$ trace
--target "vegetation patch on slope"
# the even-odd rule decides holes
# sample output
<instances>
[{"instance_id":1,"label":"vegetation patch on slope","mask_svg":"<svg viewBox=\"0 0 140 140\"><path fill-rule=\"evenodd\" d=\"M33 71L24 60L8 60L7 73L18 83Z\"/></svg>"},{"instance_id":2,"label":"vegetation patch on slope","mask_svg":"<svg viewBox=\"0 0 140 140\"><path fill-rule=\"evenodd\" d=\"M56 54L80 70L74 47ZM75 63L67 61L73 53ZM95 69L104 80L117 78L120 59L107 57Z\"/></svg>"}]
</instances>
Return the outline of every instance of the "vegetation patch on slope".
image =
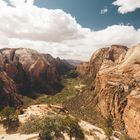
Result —
<instances>
[{"instance_id":1,"label":"vegetation patch on slope","mask_svg":"<svg viewBox=\"0 0 140 140\"><path fill-rule=\"evenodd\" d=\"M48 95L44 93L45 94L40 94L36 95L36 99L31 98L24 96L24 106L27 107L34 104L61 104L74 97L77 95L77 92L75 88L75 85L78 85L80 83L80 79L78 78L66 78L68 79L63 79L63 83L64 87L60 92L54 95Z\"/></svg>"},{"instance_id":2,"label":"vegetation patch on slope","mask_svg":"<svg viewBox=\"0 0 140 140\"><path fill-rule=\"evenodd\" d=\"M66 134L70 139L71 140L73 138L80 140L84 140L84 134L82 129L78 123L78 120L77 120L73 118L68 116L64 117L59 115L54 115L50 117L46 117L46 116L40 119L32 119L23 124L20 128L20 131L23 133L28 134L35 133L39 133L39 136L41 140L49 140L60 139L60 138L64 139L64 134Z\"/></svg>"}]
</instances>

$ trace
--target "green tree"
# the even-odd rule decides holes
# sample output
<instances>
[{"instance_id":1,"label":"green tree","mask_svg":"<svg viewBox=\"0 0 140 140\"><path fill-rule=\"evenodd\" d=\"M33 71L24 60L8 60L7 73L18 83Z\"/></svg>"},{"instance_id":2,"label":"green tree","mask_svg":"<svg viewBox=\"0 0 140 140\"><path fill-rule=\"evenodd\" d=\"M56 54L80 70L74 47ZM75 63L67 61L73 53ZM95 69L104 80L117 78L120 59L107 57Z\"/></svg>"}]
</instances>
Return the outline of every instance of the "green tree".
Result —
<instances>
[{"instance_id":1,"label":"green tree","mask_svg":"<svg viewBox=\"0 0 140 140\"><path fill-rule=\"evenodd\" d=\"M78 123L78 120L75 119L68 116L68 118L67 116L64 120L64 125L66 128L65 129L70 138L70 140L72 140L73 136L76 140L84 140L84 134L81 128Z\"/></svg>"},{"instance_id":2,"label":"green tree","mask_svg":"<svg viewBox=\"0 0 140 140\"><path fill-rule=\"evenodd\" d=\"M2 110L1 109L0 115L3 125L6 129L7 131L12 130L16 130L16 129L19 125L19 121L17 117L18 116L14 114L16 114L16 110L13 108L8 106L6 107Z\"/></svg>"},{"instance_id":3,"label":"green tree","mask_svg":"<svg viewBox=\"0 0 140 140\"><path fill-rule=\"evenodd\" d=\"M105 120L104 124L104 128L105 126L104 130L109 139L110 139L111 134L112 136L113 128L113 121L111 116L110 116Z\"/></svg>"},{"instance_id":4,"label":"green tree","mask_svg":"<svg viewBox=\"0 0 140 140\"><path fill-rule=\"evenodd\" d=\"M61 137L63 140L64 136L63 134L66 133L69 135L70 139L75 138L77 140L83 140L84 138L84 134L76 119L69 117L64 117L57 115L56 115L49 117L45 117L41 119L37 119L29 121L28 121L20 128L21 130L21 132L29 133L38 132L41 140L59 140Z\"/></svg>"},{"instance_id":5,"label":"green tree","mask_svg":"<svg viewBox=\"0 0 140 140\"><path fill-rule=\"evenodd\" d=\"M52 140L57 139L63 136L62 133L64 130L63 122L61 117L51 117L53 118L46 117L42 122L40 126L41 130L39 135L40 135L41 140Z\"/></svg>"}]
</instances>

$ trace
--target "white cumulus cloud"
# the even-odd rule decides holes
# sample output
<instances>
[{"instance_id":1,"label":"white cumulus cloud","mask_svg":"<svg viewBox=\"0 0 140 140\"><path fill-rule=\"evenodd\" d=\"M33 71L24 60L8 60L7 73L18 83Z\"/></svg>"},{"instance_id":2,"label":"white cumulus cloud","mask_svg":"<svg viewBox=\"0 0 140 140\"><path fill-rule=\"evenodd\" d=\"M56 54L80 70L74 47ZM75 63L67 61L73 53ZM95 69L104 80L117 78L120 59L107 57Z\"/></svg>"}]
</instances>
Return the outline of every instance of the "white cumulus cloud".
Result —
<instances>
[{"instance_id":1,"label":"white cumulus cloud","mask_svg":"<svg viewBox=\"0 0 140 140\"><path fill-rule=\"evenodd\" d=\"M100 14L102 14L102 15L108 12L108 9L106 8L102 9L101 8Z\"/></svg>"},{"instance_id":2,"label":"white cumulus cloud","mask_svg":"<svg viewBox=\"0 0 140 140\"><path fill-rule=\"evenodd\" d=\"M140 8L140 0L115 0L113 3L113 5L119 6L118 11L119 13L124 14L130 12L132 12L139 8Z\"/></svg>"},{"instance_id":3,"label":"white cumulus cloud","mask_svg":"<svg viewBox=\"0 0 140 140\"><path fill-rule=\"evenodd\" d=\"M109 46L113 44L131 45L140 43L140 29L136 29L131 25L113 25L101 30L97 31L92 30L88 28L84 28L79 24L77 23L76 19L69 14L60 9L50 9L42 8L35 6L33 0L9 0L11 6L4 1L0 0L0 48L6 47L17 48L21 47L24 48L28 48L35 49L42 53L49 53L55 57L58 57L74 59L88 60L94 51L99 48Z\"/></svg>"}]
</instances>

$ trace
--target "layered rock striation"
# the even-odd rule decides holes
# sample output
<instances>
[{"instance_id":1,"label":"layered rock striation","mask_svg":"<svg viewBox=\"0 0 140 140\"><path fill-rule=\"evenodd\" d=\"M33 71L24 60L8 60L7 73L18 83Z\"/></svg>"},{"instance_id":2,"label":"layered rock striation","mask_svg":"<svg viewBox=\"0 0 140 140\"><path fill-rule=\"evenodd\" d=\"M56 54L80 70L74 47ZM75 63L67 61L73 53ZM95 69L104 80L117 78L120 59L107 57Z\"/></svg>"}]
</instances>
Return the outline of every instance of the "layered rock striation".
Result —
<instances>
[{"instance_id":1,"label":"layered rock striation","mask_svg":"<svg viewBox=\"0 0 140 140\"><path fill-rule=\"evenodd\" d=\"M86 70L86 75L93 78L94 79L88 92L92 92L89 90L93 90L96 95L95 99L97 104L96 105L97 109L101 112L103 116L107 118L109 117L113 119L113 123L114 129L121 130L125 130L132 138L139 139L140 137L140 54L140 45L130 48L130 49L124 46L123 46L114 45L109 48L104 48L97 51L92 56L88 66L88 70ZM90 95L92 99L92 94ZM85 68L82 69L85 70Z\"/></svg>"}]
</instances>

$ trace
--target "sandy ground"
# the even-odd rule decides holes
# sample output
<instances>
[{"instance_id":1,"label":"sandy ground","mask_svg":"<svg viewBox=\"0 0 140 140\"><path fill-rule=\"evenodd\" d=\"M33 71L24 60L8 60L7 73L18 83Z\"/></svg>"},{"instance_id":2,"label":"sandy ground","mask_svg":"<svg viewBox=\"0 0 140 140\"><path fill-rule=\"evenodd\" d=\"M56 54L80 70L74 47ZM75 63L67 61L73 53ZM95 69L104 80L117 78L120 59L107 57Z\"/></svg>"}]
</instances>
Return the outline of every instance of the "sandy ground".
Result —
<instances>
[{"instance_id":1,"label":"sandy ground","mask_svg":"<svg viewBox=\"0 0 140 140\"><path fill-rule=\"evenodd\" d=\"M6 135L0 135L0 140L37 140L37 136L39 135L35 134L27 135L22 135L18 133L14 134L10 134L12 135L4 134Z\"/></svg>"},{"instance_id":2,"label":"sandy ground","mask_svg":"<svg viewBox=\"0 0 140 140\"><path fill-rule=\"evenodd\" d=\"M32 105L26 109L24 110L24 114L20 115L19 114L19 118L18 116L20 122L23 123L27 120L32 117L41 117L50 113L56 114L62 110L60 109L62 109L64 108L60 105L50 105L44 104L40 104L38 105Z\"/></svg>"},{"instance_id":3,"label":"sandy ground","mask_svg":"<svg viewBox=\"0 0 140 140\"><path fill-rule=\"evenodd\" d=\"M1 123L0 126L0 136L2 134L6 134L6 132Z\"/></svg>"},{"instance_id":4,"label":"sandy ground","mask_svg":"<svg viewBox=\"0 0 140 140\"><path fill-rule=\"evenodd\" d=\"M22 135L18 133L9 135L10 134L6 134L6 132L2 125L0 125L0 140L38 140L36 139L29 139L32 138L39 136L36 134L26 135Z\"/></svg>"},{"instance_id":5,"label":"sandy ground","mask_svg":"<svg viewBox=\"0 0 140 140\"><path fill-rule=\"evenodd\" d=\"M97 140L98 139L103 140L107 140L107 138L103 130L89 123L84 121L80 121L79 125L80 125L83 130L84 130L86 139L89 140Z\"/></svg>"},{"instance_id":6,"label":"sandy ground","mask_svg":"<svg viewBox=\"0 0 140 140\"><path fill-rule=\"evenodd\" d=\"M56 113L56 108L58 112L59 111L60 111L62 107L58 105L55 105L49 106L45 104L41 104L39 105L33 105L27 108L24 113L23 115L19 115L19 119L21 123L24 123L27 119L31 117L31 116L38 117L45 115L46 113L50 111L54 113ZM79 123L79 124L83 130L85 135L85 140L107 140L107 138L103 130L102 129L95 126L89 123L82 120ZM6 134L5 130L2 126L1 124L0 126L0 140L37 140L37 138L33 138L38 136L38 134L25 135L17 133L16 134L12 134L10 135ZM64 134L65 138L65 140L69 140L69 136L68 138L67 134ZM113 140L119 140L114 138ZM54 110L55 108L55 112Z\"/></svg>"}]
</instances>

